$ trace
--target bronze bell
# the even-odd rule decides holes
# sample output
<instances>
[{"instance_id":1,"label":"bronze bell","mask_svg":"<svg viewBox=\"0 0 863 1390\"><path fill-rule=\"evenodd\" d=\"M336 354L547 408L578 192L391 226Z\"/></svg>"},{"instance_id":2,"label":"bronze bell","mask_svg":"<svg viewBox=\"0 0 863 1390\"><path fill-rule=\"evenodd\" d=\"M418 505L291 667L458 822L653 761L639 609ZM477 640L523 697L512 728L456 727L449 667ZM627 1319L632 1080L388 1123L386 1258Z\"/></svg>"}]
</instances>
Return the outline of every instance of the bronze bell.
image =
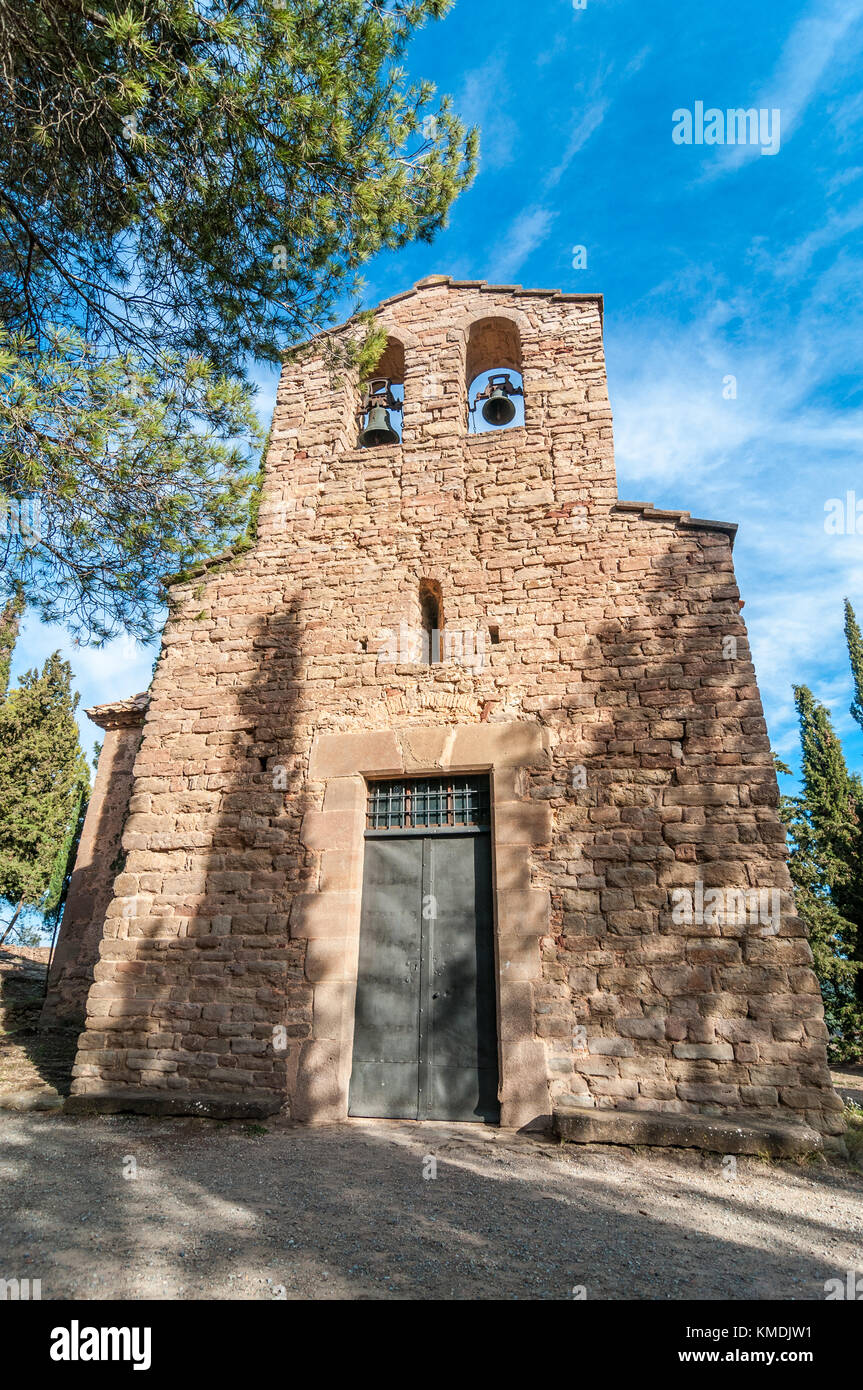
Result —
<instances>
[{"instance_id":1,"label":"bronze bell","mask_svg":"<svg viewBox=\"0 0 863 1390\"><path fill-rule=\"evenodd\" d=\"M492 426L501 427L511 423L515 416L516 410L511 397L522 394L521 388L513 386L508 373L490 374L487 386L484 391L478 394L475 404L484 399L482 414L484 420Z\"/></svg>"},{"instance_id":2,"label":"bronze bell","mask_svg":"<svg viewBox=\"0 0 863 1390\"><path fill-rule=\"evenodd\" d=\"M393 427L390 417L390 410L401 410L401 403L394 398L388 379L378 379L371 382L366 398L367 417L365 426L359 437L359 442L362 447L370 447L400 443L399 435Z\"/></svg>"},{"instance_id":3,"label":"bronze bell","mask_svg":"<svg viewBox=\"0 0 863 1390\"><path fill-rule=\"evenodd\" d=\"M367 423L360 436L360 444L364 447L370 447L399 442L399 436L392 426L388 410L383 405L373 405L368 412Z\"/></svg>"},{"instance_id":4,"label":"bronze bell","mask_svg":"<svg viewBox=\"0 0 863 1390\"><path fill-rule=\"evenodd\" d=\"M489 398L485 403L482 410L482 414L487 423L499 427L510 423L516 415L516 409L511 400L505 393L501 387L496 387Z\"/></svg>"}]
</instances>

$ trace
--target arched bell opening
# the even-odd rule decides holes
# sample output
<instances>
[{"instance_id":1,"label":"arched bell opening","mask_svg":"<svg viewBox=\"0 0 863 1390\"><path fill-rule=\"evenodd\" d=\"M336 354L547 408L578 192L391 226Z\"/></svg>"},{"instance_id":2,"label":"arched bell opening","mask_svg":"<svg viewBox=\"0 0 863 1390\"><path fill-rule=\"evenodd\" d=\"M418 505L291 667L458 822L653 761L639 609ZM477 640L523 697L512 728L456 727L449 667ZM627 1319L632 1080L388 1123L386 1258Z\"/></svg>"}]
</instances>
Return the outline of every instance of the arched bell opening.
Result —
<instances>
[{"instance_id":1,"label":"arched bell opening","mask_svg":"<svg viewBox=\"0 0 863 1390\"><path fill-rule=\"evenodd\" d=\"M484 372L471 382L469 390L469 430L471 434L497 431L524 425L523 384L521 374L514 371Z\"/></svg>"},{"instance_id":2,"label":"arched bell opening","mask_svg":"<svg viewBox=\"0 0 863 1390\"><path fill-rule=\"evenodd\" d=\"M467 345L466 365L469 433L480 433L515 427L524 423L523 381L521 373L521 344L517 324L506 318L489 318L472 324Z\"/></svg>"},{"instance_id":3,"label":"arched bell opening","mask_svg":"<svg viewBox=\"0 0 863 1390\"><path fill-rule=\"evenodd\" d=\"M403 426L405 358L403 344L395 338L389 338L375 371L363 385L359 413L359 446L368 448L401 443Z\"/></svg>"}]
</instances>

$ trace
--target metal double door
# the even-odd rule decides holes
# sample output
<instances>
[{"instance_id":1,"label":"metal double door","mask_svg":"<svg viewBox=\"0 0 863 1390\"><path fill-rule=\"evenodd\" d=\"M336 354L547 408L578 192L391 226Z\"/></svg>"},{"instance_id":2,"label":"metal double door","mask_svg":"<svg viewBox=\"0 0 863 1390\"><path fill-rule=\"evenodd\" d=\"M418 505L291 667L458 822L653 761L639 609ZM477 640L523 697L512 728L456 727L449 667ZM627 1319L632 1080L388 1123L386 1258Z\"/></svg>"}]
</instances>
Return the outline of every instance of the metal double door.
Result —
<instances>
[{"instance_id":1,"label":"metal double door","mask_svg":"<svg viewBox=\"0 0 863 1390\"><path fill-rule=\"evenodd\" d=\"M442 830L434 833L388 832L366 838L355 1026L349 1112L353 1116L499 1122L499 1111L490 835L480 831Z\"/></svg>"}]
</instances>

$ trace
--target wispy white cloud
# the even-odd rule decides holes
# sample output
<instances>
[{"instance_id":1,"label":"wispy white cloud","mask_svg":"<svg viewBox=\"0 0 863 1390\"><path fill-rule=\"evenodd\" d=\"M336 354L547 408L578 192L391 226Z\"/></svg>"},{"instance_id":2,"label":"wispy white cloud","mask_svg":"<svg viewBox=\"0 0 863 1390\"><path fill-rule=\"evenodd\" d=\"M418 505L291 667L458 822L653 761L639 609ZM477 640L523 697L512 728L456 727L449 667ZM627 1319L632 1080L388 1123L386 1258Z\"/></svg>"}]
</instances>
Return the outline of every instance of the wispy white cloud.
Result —
<instances>
[{"instance_id":1,"label":"wispy white cloud","mask_svg":"<svg viewBox=\"0 0 863 1390\"><path fill-rule=\"evenodd\" d=\"M808 272L817 253L828 246L844 239L847 234L855 231L863 225L863 200L845 212L831 212L822 224L811 232L805 239L790 247L774 260L776 274L796 280Z\"/></svg>"},{"instance_id":2,"label":"wispy white cloud","mask_svg":"<svg viewBox=\"0 0 863 1390\"><path fill-rule=\"evenodd\" d=\"M562 30L558 30L549 44L540 50L534 58L534 65L541 69L551 65L563 53L568 52L570 36Z\"/></svg>"},{"instance_id":3,"label":"wispy white cloud","mask_svg":"<svg viewBox=\"0 0 863 1390\"><path fill-rule=\"evenodd\" d=\"M863 263L848 260L843 250L791 305L785 292L786 262L756 246L752 259L759 289L725 295L711 286L710 269L695 266L689 278L681 271L675 284L660 285L636 311L632 329L611 328L609 346L618 466L626 476L664 484L727 471L747 477L770 472L783 456L808 482L853 471L863 440L863 408L840 398L834 402L827 388L834 378L863 370L863 343L856 314L836 315L835 302L850 296L863 275ZM830 216L799 251L801 262L811 259L817 246L843 239L855 218L840 219L841 227ZM691 308L684 324L665 316L671 303L678 314L684 302Z\"/></svg>"},{"instance_id":4,"label":"wispy white cloud","mask_svg":"<svg viewBox=\"0 0 863 1390\"><path fill-rule=\"evenodd\" d=\"M521 267L544 242L557 214L542 206L531 206L522 210L508 227L492 249L487 260L484 278L499 282L509 282L516 276Z\"/></svg>"},{"instance_id":5,"label":"wispy white cloud","mask_svg":"<svg viewBox=\"0 0 863 1390\"><path fill-rule=\"evenodd\" d=\"M786 143L800 124L807 109L824 86L835 79L840 68L852 61L863 43L863 0L817 0L806 13L793 24L773 70L754 101L748 102L740 98L728 104L735 106L754 106L759 109L780 110L780 143ZM735 145L713 148L716 158L704 166L700 181L708 181L738 168L761 153L757 145Z\"/></svg>"},{"instance_id":6,"label":"wispy white cloud","mask_svg":"<svg viewBox=\"0 0 863 1390\"><path fill-rule=\"evenodd\" d=\"M863 534L831 535L825 528L825 503L852 490L863 500L863 478L859 463L863 438L863 414L856 391L835 390L835 384L863 372L863 348L853 287L863 279L863 266L841 247L821 274L804 282L791 300L782 263L765 252L751 258L747 292L725 296L712 286L710 269L696 266L678 276L678 287L663 285L634 310L630 328L610 323L608 349L620 494L741 524L734 553L769 730L778 753L796 762L799 740L791 686L806 682L832 710L836 729L847 742L851 764L858 762L863 740L847 709L852 695L842 632L844 594L863 611ZM850 238L848 225L838 230L829 219L813 232L811 250ZM736 377L737 399L723 398L723 381Z\"/></svg>"},{"instance_id":7,"label":"wispy white cloud","mask_svg":"<svg viewBox=\"0 0 863 1390\"><path fill-rule=\"evenodd\" d=\"M557 186L575 158L602 124L611 105L610 97L600 97L593 101L577 116L567 145L560 159L544 180L544 188L549 191Z\"/></svg>"},{"instance_id":8,"label":"wispy white cloud","mask_svg":"<svg viewBox=\"0 0 863 1390\"><path fill-rule=\"evenodd\" d=\"M578 117L563 155L545 180L545 189L555 189L573 161L605 119L611 103L606 96L591 105Z\"/></svg>"},{"instance_id":9,"label":"wispy white cloud","mask_svg":"<svg viewBox=\"0 0 863 1390\"><path fill-rule=\"evenodd\" d=\"M614 78L615 68L613 63L598 66L587 84L579 105L573 115L569 138L561 156L544 178L543 188L549 191L556 188L574 160L600 128L624 85L644 67L653 50L648 46L644 46L625 65L619 78Z\"/></svg>"},{"instance_id":10,"label":"wispy white cloud","mask_svg":"<svg viewBox=\"0 0 863 1390\"><path fill-rule=\"evenodd\" d=\"M863 37L860 31L853 32L863 18L863 0L818 0L791 30L772 74L765 84L759 105L779 106L782 111L783 139L792 132L822 85L823 79L835 72L837 61L847 62L858 48Z\"/></svg>"},{"instance_id":11,"label":"wispy white cloud","mask_svg":"<svg viewBox=\"0 0 863 1390\"><path fill-rule=\"evenodd\" d=\"M480 125L480 170L500 170L511 164L517 156L520 133L519 125L506 111L506 97L511 88L507 66L507 55L502 51L489 58L482 66L466 73L460 94L453 105L467 126Z\"/></svg>"}]
</instances>

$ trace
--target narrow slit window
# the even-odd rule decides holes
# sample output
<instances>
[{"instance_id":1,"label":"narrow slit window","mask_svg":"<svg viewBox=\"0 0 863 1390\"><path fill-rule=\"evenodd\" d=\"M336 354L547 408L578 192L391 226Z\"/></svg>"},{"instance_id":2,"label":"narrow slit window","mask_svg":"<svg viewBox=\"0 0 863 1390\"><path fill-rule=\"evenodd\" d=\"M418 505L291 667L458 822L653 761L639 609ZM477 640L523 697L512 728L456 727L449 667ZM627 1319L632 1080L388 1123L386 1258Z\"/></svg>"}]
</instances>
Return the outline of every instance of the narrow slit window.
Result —
<instances>
[{"instance_id":1,"label":"narrow slit window","mask_svg":"<svg viewBox=\"0 0 863 1390\"><path fill-rule=\"evenodd\" d=\"M422 630L422 661L427 664L435 664L441 661L441 633L443 625L442 603L439 586L432 581L422 581L419 598Z\"/></svg>"}]
</instances>

